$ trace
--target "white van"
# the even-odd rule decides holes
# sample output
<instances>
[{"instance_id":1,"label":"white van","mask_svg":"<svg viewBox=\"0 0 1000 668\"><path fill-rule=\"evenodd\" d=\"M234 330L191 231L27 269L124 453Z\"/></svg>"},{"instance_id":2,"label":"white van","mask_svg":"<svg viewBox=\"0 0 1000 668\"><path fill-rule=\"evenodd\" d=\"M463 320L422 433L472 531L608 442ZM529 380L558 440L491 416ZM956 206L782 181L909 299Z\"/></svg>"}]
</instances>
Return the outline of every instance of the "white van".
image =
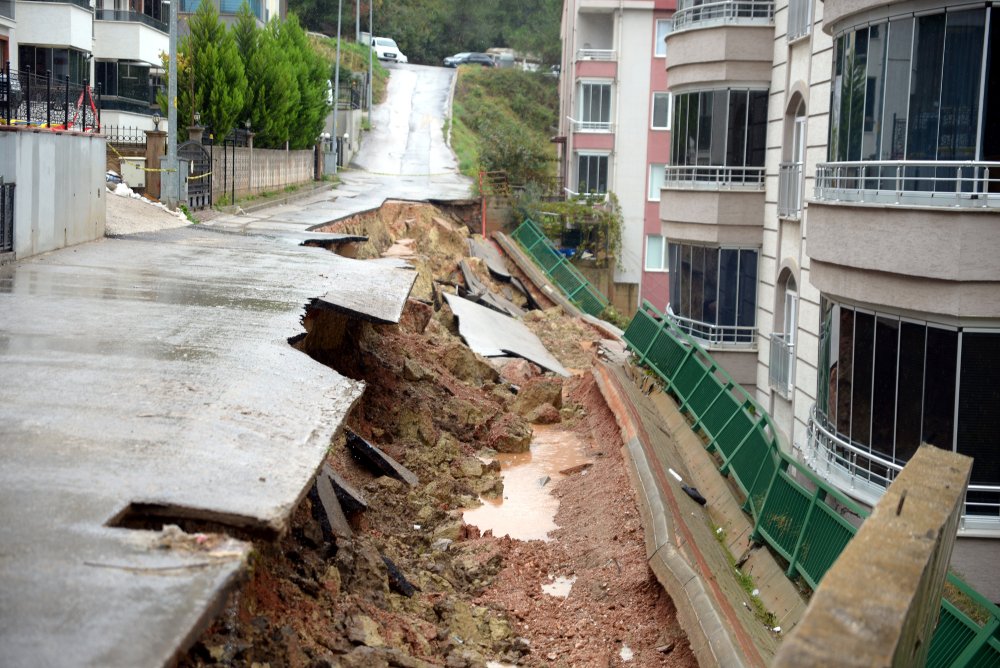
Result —
<instances>
[{"instance_id":1,"label":"white van","mask_svg":"<svg viewBox=\"0 0 1000 668\"><path fill-rule=\"evenodd\" d=\"M374 37L372 46L375 50L376 56L379 60L393 62L408 63L407 57L401 52L393 39L385 37Z\"/></svg>"}]
</instances>

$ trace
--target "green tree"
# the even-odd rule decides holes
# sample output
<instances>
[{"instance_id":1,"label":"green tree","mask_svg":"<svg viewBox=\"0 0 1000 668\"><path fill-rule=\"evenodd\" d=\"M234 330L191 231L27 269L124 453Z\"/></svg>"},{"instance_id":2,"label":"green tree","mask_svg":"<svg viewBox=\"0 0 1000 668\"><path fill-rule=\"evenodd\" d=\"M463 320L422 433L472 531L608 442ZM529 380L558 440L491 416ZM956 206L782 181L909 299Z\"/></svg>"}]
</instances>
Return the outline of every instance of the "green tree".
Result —
<instances>
[{"instance_id":1,"label":"green tree","mask_svg":"<svg viewBox=\"0 0 1000 668\"><path fill-rule=\"evenodd\" d=\"M210 126L217 138L225 137L236 125L244 108L247 89L247 81L237 45L232 35L221 22L213 3L203 1L189 22L190 34L183 40L185 53L190 58L191 74L190 88L191 108L201 114L202 122Z\"/></svg>"},{"instance_id":2,"label":"green tree","mask_svg":"<svg viewBox=\"0 0 1000 668\"><path fill-rule=\"evenodd\" d=\"M280 25L276 36L278 47L284 52L297 85L299 100L291 119L288 139L290 148L299 149L313 146L323 127L326 116L330 109L326 99L327 81L331 78L329 69L323 60L310 46L305 33L294 14L289 14L288 19Z\"/></svg>"},{"instance_id":3,"label":"green tree","mask_svg":"<svg viewBox=\"0 0 1000 668\"><path fill-rule=\"evenodd\" d=\"M263 30L258 28L256 19L245 2L241 8L232 30L241 58L244 62L248 85L245 108L240 116L241 120L250 120L255 136L255 144L263 148L281 148L289 138L291 123L300 101L297 79L289 56L280 48L277 35L281 24L274 18Z\"/></svg>"}]
</instances>

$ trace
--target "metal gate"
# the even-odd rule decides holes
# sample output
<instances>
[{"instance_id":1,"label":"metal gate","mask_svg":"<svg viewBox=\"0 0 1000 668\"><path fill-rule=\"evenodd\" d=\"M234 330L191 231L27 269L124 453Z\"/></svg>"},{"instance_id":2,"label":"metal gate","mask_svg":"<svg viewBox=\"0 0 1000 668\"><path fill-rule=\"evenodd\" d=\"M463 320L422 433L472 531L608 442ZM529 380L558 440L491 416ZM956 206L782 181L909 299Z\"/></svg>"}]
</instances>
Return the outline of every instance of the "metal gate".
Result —
<instances>
[{"instance_id":1,"label":"metal gate","mask_svg":"<svg viewBox=\"0 0 1000 668\"><path fill-rule=\"evenodd\" d=\"M179 145L177 157L190 160L190 172L187 177L188 207L194 210L212 207L212 161L210 153L199 142L189 141Z\"/></svg>"}]
</instances>

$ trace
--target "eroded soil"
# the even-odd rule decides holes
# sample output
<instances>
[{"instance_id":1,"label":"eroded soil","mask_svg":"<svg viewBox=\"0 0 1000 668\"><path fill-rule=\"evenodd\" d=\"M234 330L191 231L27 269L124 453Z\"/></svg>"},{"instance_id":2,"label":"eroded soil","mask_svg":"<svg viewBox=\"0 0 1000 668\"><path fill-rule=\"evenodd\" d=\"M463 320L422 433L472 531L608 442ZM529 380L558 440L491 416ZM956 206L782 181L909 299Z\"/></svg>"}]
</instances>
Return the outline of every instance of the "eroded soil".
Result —
<instances>
[{"instance_id":1,"label":"eroded soil","mask_svg":"<svg viewBox=\"0 0 1000 668\"><path fill-rule=\"evenodd\" d=\"M562 380L524 361L489 362L471 352L457 334L455 321L440 294L463 286L458 261L465 255L466 227L428 205L389 202L380 212L340 224L333 231L363 233L371 240L357 250L358 257L405 256L420 274L400 325L376 325L321 311L309 312L304 321L307 334L296 346L345 375L367 382L365 393L346 425L402 463L420 478L415 486L369 472L352 458L341 435L331 445L327 463L364 494L369 509L349 516L354 537L334 539L324 528L317 496L309 495L295 512L292 531L276 543L259 543L247 581L235 592L225 610L179 662L185 666L485 666L487 662L523 666L696 666L672 603L657 584L645 561L642 528L622 456L619 431L589 372L601 337L596 331L555 309L530 312L524 321L575 376ZM461 510L504 492L498 463L487 462L498 452L523 452L531 442L533 423L574 433L590 463L549 484L560 505L548 540L519 541L482 532L464 523ZM478 260L470 260L478 277L502 292ZM568 582L568 596L546 594L542 586Z\"/></svg>"}]
</instances>

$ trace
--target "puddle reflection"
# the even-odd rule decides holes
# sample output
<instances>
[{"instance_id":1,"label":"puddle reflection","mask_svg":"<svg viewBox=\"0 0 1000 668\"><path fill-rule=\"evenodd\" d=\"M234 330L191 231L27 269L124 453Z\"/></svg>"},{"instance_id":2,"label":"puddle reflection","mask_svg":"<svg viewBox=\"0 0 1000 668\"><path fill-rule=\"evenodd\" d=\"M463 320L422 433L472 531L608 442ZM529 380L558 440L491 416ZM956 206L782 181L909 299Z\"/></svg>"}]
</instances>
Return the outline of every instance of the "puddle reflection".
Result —
<instances>
[{"instance_id":1,"label":"puddle reflection","mask_svg":"<svg viewBox=\"0 0 1000 668\"><path fill-rule=\"evenodd\" d=\"M554 520L559 501L549 493L553 482L564 477L558 472L590 461L583 454L583 445L574 434L552 426L534 426L534 439L528 453L498 454L496 458L500 463L504 484L504 498L484 498L482 507L464 511L465 522L476 526L482 531L492 530L494 536L499 537L506 535L519 540L549 540L548 533L557 528Z\"/></svg>"}]
</instances>

